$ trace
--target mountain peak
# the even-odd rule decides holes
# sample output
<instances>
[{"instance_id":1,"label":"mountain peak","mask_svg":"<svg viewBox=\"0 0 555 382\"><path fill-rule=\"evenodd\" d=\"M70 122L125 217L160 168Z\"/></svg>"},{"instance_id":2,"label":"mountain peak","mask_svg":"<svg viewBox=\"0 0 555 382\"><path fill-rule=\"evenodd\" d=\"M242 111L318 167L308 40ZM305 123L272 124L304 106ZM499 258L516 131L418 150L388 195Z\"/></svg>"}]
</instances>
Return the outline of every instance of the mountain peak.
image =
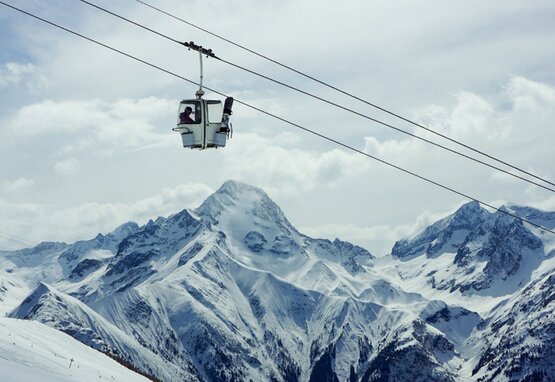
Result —
<instances>
[{"instance_id":1,"label":"mountain peak","mask_svg":"<svg viewBox=\"0 0 555 382\"><path fill-rule=\"evenodd\" d=\"M111 234L118 238L123 238L128 236L134 232L136 232L139 228L138 224L132 221L128 221L128 222L122 224L115 229Z\"/></svg>"},{"instance_id":2,"label":"mountain peak","mask_svg":"<svg viewBox=\"0 0 555 382\"><path fill-rule=\"evenodd\" d=\"M475 213L480 211L481 209L479 202L475 201L471 201L469 202L464 204L460 207L459 207L455 213L455 214L459 214L463 213L467 214L468 213Z\"/></svg>"},{"instance_id":3,"label":"mountain peak","mask_svg":"<svg viewBox=\"0 0 555 382\"><path fill-rule=\"evenodd\" d=\"M236 221L239 215L244 223L246 218L248 220L253 221L258 225L262 223L265 225L276 225L290 232L296 232L287 219L281 210L262 189L240 182L232 180L228 180L214 193L207 198L195 212L213 224L217 224L224 220L232 219Z\"/></svg>"},{"instance_id":4,"label":"mountain peak","mask_svg":"<svg viewBox=\"0 0 555 382\"><path fill-rule=\"evenodd\" d=\"M252 201L264 199L269 199L266 193L262 190L244 183L232 180L225 181L220 188L206 199L196 211L201 215L217 215L220 210L230 206L234 206L246 199Z\"/></svg>"},{"instance_id":5,"label":"mountain peak","mask_svg":"<svg viewBox=\"0 0 555 382\"><path fill-rule=\"evenodd\" d=\"M239 181L231 180L226 180L214 194L207 198L203 205L211 199L216 199L224 205L236 205L240 203L249 201L252 202L260 200L261 201L268 201L273 203L264 190ZM198 209L202 208L202 206Z\"/></svg>"},{"instance_id":6,"label":"mountain peak","mask_svg":"<svg viewBox=\"0 0 555 382\"><path fill-rule=\"evenodd\" d=\"M232 196L236 196L240 194L240 193L251 192L261 195L267 196L265 192L261 189L239 181L233 180L226 180L222 185L215 193L223 193Z\"/></svg>"},{"instance_id":7,"label":"mountain peak","mask_svg":"<svg viewBox=\"0 0 555 382\"><path fill-rule=\"evenodd\" d=\"M453 227L457 229L464 228L468 229L484 221L488 217L489 213L484 209L480 205L477 201L472 201L461 206L448 220L448 224Z\"/></svg>"},{"instance_id":8,"label":"mountain peak","mask_svg":"<svg viewBox=\"0 0 555 382\"><path fill-rule=\"evenodd\" d=\"M36 287L20 305L15 309L14 309L10 315L11 317L22 318L27 318L32 312L38 304L43 296L52 292L52 287L44 282L40 281Z\"/></svg>"},{"instance_id":9,"label":"mountain peak","mask_svg":"<svg viewBox=\"0 0 555 382\"><path fill-rule=\"evenodd\" d=\"M473 201L463 205L451 215L436 222L412 238L404 239L397 241L392 250L392 255L400 258L404 258L420 254L434 255L449 248L456 249L460 243L457 232L469 232L486 221L490 215L486 210L482 208L478 202Z\"/></svg>"}]
</instances>

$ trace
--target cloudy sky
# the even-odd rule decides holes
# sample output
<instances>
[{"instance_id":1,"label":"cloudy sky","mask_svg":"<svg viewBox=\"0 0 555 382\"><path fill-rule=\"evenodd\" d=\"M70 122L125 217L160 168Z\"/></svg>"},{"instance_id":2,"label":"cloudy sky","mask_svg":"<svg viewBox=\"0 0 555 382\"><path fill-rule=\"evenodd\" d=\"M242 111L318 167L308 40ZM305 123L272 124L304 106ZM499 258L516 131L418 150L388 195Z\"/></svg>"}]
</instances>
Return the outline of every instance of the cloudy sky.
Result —
<instances>
[{"instance_id":1,"label":"cloudy sky","mask_svg":"<svg viewBox=\"0 0 555 382\"><path fill-rule=\"evenodd\" d=\"M0 249L22 248L45 240L74 241L105 233L129 219L143 224L149 219L196 207L228 178L262 187L301 231L312 236L347 239L378 255L387 253L395 241L448 214L468 200L237 104L232 118L235 134L225 149L200 151L182 149L179 135L173 131L179 99L192 97L197 87L122 56L0 5ZM263 1L247 0L163 0L155 4L180 17L331 84L548 179L554 180L555 104L555 4L551 1L418 1L355 0L346 2L306 0ZM205 63L205 85L494 205L512 202L555 211L555 194L497 172L209 58ZM198 78L198 54L101 12L77 0L5 1L197 82ZM95 3L173 37L208 47L221 57L383 121L452 147L419 129L315 83L198 30L148 8L134 0L90 0Z\"/></svg>"}]
</instances>

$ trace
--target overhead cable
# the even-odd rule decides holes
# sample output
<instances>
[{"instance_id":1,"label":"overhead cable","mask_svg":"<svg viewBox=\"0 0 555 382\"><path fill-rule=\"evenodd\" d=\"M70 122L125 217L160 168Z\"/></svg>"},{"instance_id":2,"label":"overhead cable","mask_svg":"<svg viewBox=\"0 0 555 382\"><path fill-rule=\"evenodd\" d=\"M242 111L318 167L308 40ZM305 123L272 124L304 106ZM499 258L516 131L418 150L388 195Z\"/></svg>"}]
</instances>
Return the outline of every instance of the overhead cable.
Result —
<instances>
[{"instance_id":1,"label":"overhead cable","mask_svg":"<svg viewBox=\"0 0 555 382\"><path fill-rule=\"evenodd\" d=\"M0 232L0 236L4 237L5 239L13 242L19 244L24 244L34 246L35 244L23 238L4 232Z\"/></svg>"},{"instance_id":2,"label":"overhead cable","mask_svg":"<svg viewBox=\"0 0 555 382\"><path fill-rule=\"evenodd\" d=\"M135 0L139 3L199 30L266 60L289 70L313 81L358 101L404 121L415 126L458 145L504 165L545 183L555 186L555 183L507 162L492 155L484 151L471 146L432 129L394 112L337 87L292 67L246 47L231 40L208 30L188 21L141 0Z\"/></svg>"},{"instance_id":3,"label":"overhead cable","mask_svg":"<svg viewBox=\"0 0 555 382\"><path fill-rule=\"evenodd\" d=\"M425 177L416 173L384 160L332 138L262 109L235 98L235 102L266 115L333 143L364 156L396 169L417 178L470 200L477 202L491 209L512 217L520 221L555 235L555 231L521 217L505 209L496 207L455 189ZM0 1L1 4L19 12L29 16L100 46L144 64L158 70L177 78L198 86L199 83L137 57L118 49L65 27L4 2ZM226 98L227 95L209 87L205 87L206 89Z\"/></svg>"},{"instance_id":4,"label":"overhead cable","mask_svg":"<svg viewBox=\"0 0 555 382\"><path fill-rule=\"evenodd\" d=\"M529 179L466 154L425 138L377 119L316 95L275 79L229 61L215 55L211 50L209 56L229 65L257 76L295 91L333 106L371 121L404 134L416 139L435 146L475 162L536 186L555 193L555 189ZM79 0L82 2L97 9L157 35L170 41L189 48L195 43L189 42L183 42L148 27L86 0Z\"/></svg>"}]
</instances>

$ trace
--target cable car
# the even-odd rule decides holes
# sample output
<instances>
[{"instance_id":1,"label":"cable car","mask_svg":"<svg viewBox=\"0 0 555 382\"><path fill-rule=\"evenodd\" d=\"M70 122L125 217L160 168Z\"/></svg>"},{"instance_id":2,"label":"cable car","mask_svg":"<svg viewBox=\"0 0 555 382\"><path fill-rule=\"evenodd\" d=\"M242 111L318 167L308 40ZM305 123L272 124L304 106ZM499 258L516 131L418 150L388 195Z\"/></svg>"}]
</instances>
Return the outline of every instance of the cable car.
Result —
<instances>
[{"instance_id":1,"label":"cable car","mask_svg":"<svg viewBox=\"0 0 555 382\"><path fill-rule=\"evenodd\" d=\"M202 150L209 148L225 147L227 141L232 135L232 127L229 120L232 113L233 97L227 97L223 106L221 100L207 100L203 98L204 92L202 88L203 74L202 59L202 55L205 54L209 57L215 57L212 51L203 48L191 42L184 45L199 52L200 56L200 88L197 90L195 99L185 99L180 102L178 110L177 126L173 130L179 132L182 139L183 147Z\"/></svg>"},{"instance_id":2,"label":"cable car","mask_svg":"<svg viewBox=\"0 0 555 382\"><path fill-rule=\"evenodd\" d=\"M233 97L228 97L223 105L221 100L209 100L203 99L201 95L194 99L190 99L182 100L179 105L177 125L173 130L178 131L181 135L183 147L194 149L201 149L224 147L228 138L231 138L232 129L229 121L233 102Z\"/></svg>"}]
</instances>

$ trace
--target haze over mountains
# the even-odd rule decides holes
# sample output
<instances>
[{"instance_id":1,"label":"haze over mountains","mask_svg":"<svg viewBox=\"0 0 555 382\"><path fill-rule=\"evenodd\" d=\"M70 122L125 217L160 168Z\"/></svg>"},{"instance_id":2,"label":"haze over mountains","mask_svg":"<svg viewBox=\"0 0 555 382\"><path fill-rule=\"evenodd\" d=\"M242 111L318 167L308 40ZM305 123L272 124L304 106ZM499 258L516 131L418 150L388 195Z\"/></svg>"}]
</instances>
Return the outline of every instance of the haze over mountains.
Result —
<instances>
[{"instance_id":1,"label":"haze over mountains","mask_svg":"<svg viewBox=\"0 0 555 382\"><path fill-rule=\"evenodd\" d=\"M384 381L402 380L425 381L520 381L553 380L555 373L554 339L555 335L555 236L499 212L491 213L471 202L413 237L397 241L389 256L376 258L369 251L344 241L309 238L293 227L276 204L260 189L230 180L195 210L184 210L166 218L161 217L141 227L129 221L110 233L72 244L43 243L34 248L0 253L0 310L13 318L39 321L163 381ZM509 211L554 230L555 214L520 206L506 206ZM0 341L0 358L7 345Z\"/></svg>"}]
</instances>

